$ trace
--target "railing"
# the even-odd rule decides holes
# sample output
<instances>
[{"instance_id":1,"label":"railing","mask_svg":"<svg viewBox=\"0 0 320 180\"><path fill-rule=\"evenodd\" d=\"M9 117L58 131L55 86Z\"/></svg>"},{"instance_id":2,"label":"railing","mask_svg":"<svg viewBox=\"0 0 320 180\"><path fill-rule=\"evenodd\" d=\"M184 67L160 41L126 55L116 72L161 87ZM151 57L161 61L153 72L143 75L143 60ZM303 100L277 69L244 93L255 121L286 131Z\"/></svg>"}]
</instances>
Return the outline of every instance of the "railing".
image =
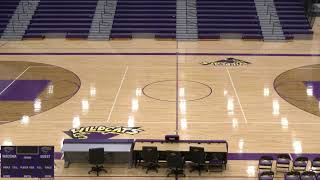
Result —
<instances>
[{"instance_id":1,"label":"railing","mask_svg":"<svg viewBox=\"0 0 320 180\"><path fill-rule=\"evenodd\" d=\"M189 31L189 27L188 29L189 25L191 25L197 27L197 22L196 24L197 20L196 21L196 22L192 21L188 18L188 14L192 14L190 15L194 16L195 19L197 19L197 14L196 13L194 14L195 13L190 13L189 9L194 9L196 10L197 8L196 3L195 4L190 4L189 5L188 0L186 0L186 30L187 34L191 33ZM197 2L195 1L197 0L195 0L193 1Z\"/></svg>"},{"instance_id":2,"label":"railing","mask_svg":"<svg viewBox=\"0 0 320 180\"><path fill-rule=\"evenodd\" d=\"M268 2L266 2L270 0L264 0L264 5L267 5Z\"/></svg>"},{"instance_id":3,"label":"railing","mask_svg":"<svg viewBox=\"0 0 320 180\"><path fill-rule=\"evenodd\" d=\"M304 8L305 14L308 20L310 27L312 28L314 24L316 16L316 11L315 13L314 5L315 3L319 3L320 1L320 0L304 0Z\"/></svg>"},{"instance_id":4,"label":"railing","mask_svg":"<svg viewBox=\"0 0 320 180\"><path fill-rule=\"evenodd\" d=\"M273 22L272 34L274 34L275 27L279 27L281 28L281 23L279 22ZM278 26L276 26L276 25L277 25Z\"/></svg>"},{"instance_id":5,"label":"railing","mask_svg":"<svg viewBox=\"0 0 320 180\"><path fill-rule=\"evenodd\" d=\"M107 12L108 8L107 9L108 5L107 3L111 1L109 0L105 0L106 3L103 5L103 13L100 13L101 17L101 20L99 21L98 28L99 32L101 32L101 26L105 24L103 23L107 23L104 21L104 15L108 14L111 15L114 13L108 11Z\"/></svg>"},{"instance_id":6,"label":"railing","mask_svg":"<svg viewBox=\"0 0 320 180\"><path fill-rule=\"evenodd\" d=\"M267 4L267 14L269 14L269 10L272 8L276 9L276 7L272 4Z\"/></svg>"},{"instance_id":7,"label":"railing","mask_svg":"<svg viewBox=\"0 0 320 180\"><path fill-rule=\"evenodd\" d=\"M26 16L30 15L27 10L29 8L33 6L32 2L36 2L34 1L23 1L21 2L22 4L22 12L15 12L16 16L17 14L17 19L16 21L13 17L11 20L12 20L12 28L13 32L17 32L17 30L15 24L21 24L22 20L21 22L22 19L20 18Z\"/></svg>"},{"instance_id":8,"label":"railing","mask_svg":"<svg viewBox=\"0 0 320 180\"><path fill-rule=\"evenodd\" d=\"M268 14L269 16L269 25L271 23L272 19L273 18L277 18L278 16L274 14Z\"/></svg>"},{"instance_id":9,"label":"railing","mask_svg":"<svg viewBox=\"0 0 320 180\"><path fill-rule=\"evenodd\" d=\"M264 5L267 6L267 10L266 15L269 15L269 24L273 23L272 24L272 34L276 33L275 32L275 29L278 28L282 28L282 26L280 22L278 21L272 21L273 19L271 18L275 18L278 19L278 16L275 14L271 12L270 13L271 8L274 8L276 12L276 8L273 4L269 4L265 3L268 1L266 0L264 0Z\"/></svg>"}]
</instances>

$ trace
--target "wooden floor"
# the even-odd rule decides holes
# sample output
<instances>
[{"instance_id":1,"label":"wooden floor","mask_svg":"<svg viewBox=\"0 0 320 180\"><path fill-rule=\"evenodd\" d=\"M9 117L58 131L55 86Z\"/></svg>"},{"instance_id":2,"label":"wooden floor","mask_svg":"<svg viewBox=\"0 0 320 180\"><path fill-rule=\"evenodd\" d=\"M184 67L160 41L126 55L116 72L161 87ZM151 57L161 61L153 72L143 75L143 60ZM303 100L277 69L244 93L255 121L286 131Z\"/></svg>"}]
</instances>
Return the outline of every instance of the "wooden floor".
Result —
<instances>
[{"instance_id":1,"label":"wooden floor","mask_svg":"<svg viewBox=\"0 0 320 180\"><path fill-rule=\"evenodd\" d=\"M29 145L54 145L56 151L60 151L62 140L69 137L63 132L75 127L95 125L118 126L138 126L145 131L135 135L120 135L113 138L163 138L165 134L174 134L178 125L178 132L182 139L223 139L229 141L229 152L272 153L319 153L318 132L320 125L319 115L305 111L309 104L297 105L285 98L281 98L274 88L274 81L276 77L288 70L310 65L320 64L320 21L318 18L314 27L315 34L313 40L300 40L284 43L232 40L185 42L148 40L144 39L104 41L103 42L53 39L16 42L0 42L0 68L2 61L21 61L46 64L63 68L75 74L81 80L81 87L73 97L67 98L59 106L33 111L27 108L22 110L28 116L28 120L15 117L4 118L5 112L1 111L0 144ZM253 179L257 177L256 161L232 161L224 173L204 173L205 179ZM167 179L164 172L146 174L140 169L129 169L123 166L112 165L108 179L135 179ZM57 160L56 175L58 179L81 179L96 179L85 174L90 166L80 164L64 169L62 161ZM34 79L41 79L43 74L47 73L46 67L25 70L16 68L9 72L0 74L3 79L23 79L29 75ZM209 65L200 65L204 61L215 61L228 57L236 58L252 63L248 65L233 67L216 67ZM313 80L320 69L316 67L313 73L301 73L302 80ZM176 87L177 71L179 86L178 120L176 114ZM320 110L315 98L306 100L314 101L312 111ZM67 89L53 87L53 94L62 93ZM302 91L290 91L289 96L299 96ZM196 173L185 179L200 179ZM0 106L5 107L8 102L0 101ZM62 74L56 78L65 79ZM48 102L43 101L44 108ZM67 83L65 88L71 88ZM282 175L276 175L281 179Z\"/></svg>"}]
</instances>

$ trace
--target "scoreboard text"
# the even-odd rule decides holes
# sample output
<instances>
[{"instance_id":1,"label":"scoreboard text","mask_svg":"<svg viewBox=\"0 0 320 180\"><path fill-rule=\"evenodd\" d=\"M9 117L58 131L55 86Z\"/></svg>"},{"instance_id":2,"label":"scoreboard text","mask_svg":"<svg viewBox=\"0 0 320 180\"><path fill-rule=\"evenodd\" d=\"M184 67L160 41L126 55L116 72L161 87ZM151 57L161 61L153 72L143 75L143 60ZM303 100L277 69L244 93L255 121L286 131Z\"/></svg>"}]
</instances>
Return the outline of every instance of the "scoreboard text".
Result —
<instances>
[{"instance_id":1,"label":"scoreboard text","mask_svg":"<svg viewBox=\"0 0 320 180\"><path fill-rule=\"evenodd\" d=\"M54 146L1 146L1 177L8 178L12 177L35 178L54 178Z\"/></svg>"}]
</instances>

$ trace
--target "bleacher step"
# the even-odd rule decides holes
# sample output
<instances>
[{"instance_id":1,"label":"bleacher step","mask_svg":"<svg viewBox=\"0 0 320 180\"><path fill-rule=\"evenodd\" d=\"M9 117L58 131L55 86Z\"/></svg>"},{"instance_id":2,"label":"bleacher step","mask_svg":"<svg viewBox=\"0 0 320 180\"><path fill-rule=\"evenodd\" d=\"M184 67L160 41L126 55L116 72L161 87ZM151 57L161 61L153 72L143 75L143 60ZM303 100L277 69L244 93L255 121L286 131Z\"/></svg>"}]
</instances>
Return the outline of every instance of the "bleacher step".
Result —
<instances>
[{"instance_id":1,"label":"bleacher step","mask_svg":"<svg viewBox=\"0 0 320 180\"><path fill-rule=\"evenodd\" d=\"M37 7L40 0L21 0L15 11L15 12L5 30L1 38L3 40L22 40L23 36L29 25L33 15Z\"/></svg>"},{"instance_id":2,"label":"bleacher step","mask_svg":"<svg viewBox=\"0 0 320 180\"><path fill-rule=\"evenodd\" d=\"M198 32L197 19L197 15L196 0L178 0L176 4L176 39L179 40L194 40L198 39Z\"/></svg>"},{"instance_id":3,"label":"bleacher step","mask_svg":"<svg viewBox=\"0 0 320 180\"><path fill-rule=\"evenodd\" d=\"M92 22L88 38L90 40L109 40L115 13L117 4L117 0L110 1L102 0L98 0L98 1L94 17L92 21Z\"/></svg>"},{"instance_id":4,"label":"bleacher step","mask_svg":"<svg viewBox=\"0 0 320 180\"><path fill-rule=\"evenodd\" d=\"M269 41L274 40L281 41L285 40L284 34L280 24L280 21L277 15L277 12L273 0L254 0L256 7L259 20L264 40L265 41Z\"/></svg>"}]
</instances>

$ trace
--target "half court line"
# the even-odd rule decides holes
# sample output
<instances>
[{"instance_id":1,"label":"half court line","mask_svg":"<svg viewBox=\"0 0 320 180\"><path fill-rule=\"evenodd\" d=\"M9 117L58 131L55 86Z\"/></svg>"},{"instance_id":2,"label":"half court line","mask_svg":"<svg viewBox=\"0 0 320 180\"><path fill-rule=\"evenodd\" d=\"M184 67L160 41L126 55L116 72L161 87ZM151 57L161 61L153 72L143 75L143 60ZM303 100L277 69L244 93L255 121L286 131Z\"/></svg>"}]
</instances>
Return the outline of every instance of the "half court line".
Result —
<instances>
[{"instance_id":1,"label":"half court line","mask_svg":"<svg viewBox=\"0 0 320 180\"><path fill-rule=\"evenodd\" d=\"M316 56L320 56L320 54L298 54L287 53L289 54L281 53L272 53L268 54L258 53L182 53L168 52L160 53L156 52L146 53L143 52L139 53L91 53L78 53L74 52L64 53L51 53L45 52L41 53L37 52L39 53L0 53L0 56L7 56L11 55L15 56L36 55L45 55L66 56L72 56L76 55L91 56L123 56L127 55L136 56L174 56L178 55L189 56L264 56L268 57L273 56L301 57L305 57L305 56L309 57Z\"/></svg>"},{"instance_id":2,"label":"half court line","mask_svg":"<svg viewBox=\"0 0 320 180\"><path fill-rule=\"evenodd\" d=\"M2 95L12 84L26 72L30 67L29 65L25 70L16 77L9 85L0 92L0 95Z\"/></svg>"},{"instance_id":3,"label":"half court line","mask_svg":"<svg viewBox=\"0 0 320 180\"><path fill-rule=\"evenodd\" d=\"M179 135L179 57L177 54L176 59L176 128L175 126L176 135ZM176 50L178 50L178 41L176 44Z\"/></svg>"},{"instance_id":4,"label":"half court line","mask_svg":"<svg viewBox=\"0 0 320 180\"><path fill-rule=\"evenodd\" d=\"M111 108L108 116L107 123L110 121L111 115L113 111L115 105L121 89L126 76L128 70L128 66L127 65L121 81L120 85L116 94L115 99Z\"/></svg>"},{"instance_id":5,"label":"half court line","mask_svg":"<svg viewBox=\"0 0 320 180\"><path fill-rule=\"evenodd\" d=\"M238 103L240 107L240 109L242 113L243 117L245 121L246 124L247 122L248 124L247 119L244 112L239 98L238 95L237 91L235 87L230 73L227 67L225 68L228 74L230 81L235 93Z\"/></svg>"}]
</instances>

